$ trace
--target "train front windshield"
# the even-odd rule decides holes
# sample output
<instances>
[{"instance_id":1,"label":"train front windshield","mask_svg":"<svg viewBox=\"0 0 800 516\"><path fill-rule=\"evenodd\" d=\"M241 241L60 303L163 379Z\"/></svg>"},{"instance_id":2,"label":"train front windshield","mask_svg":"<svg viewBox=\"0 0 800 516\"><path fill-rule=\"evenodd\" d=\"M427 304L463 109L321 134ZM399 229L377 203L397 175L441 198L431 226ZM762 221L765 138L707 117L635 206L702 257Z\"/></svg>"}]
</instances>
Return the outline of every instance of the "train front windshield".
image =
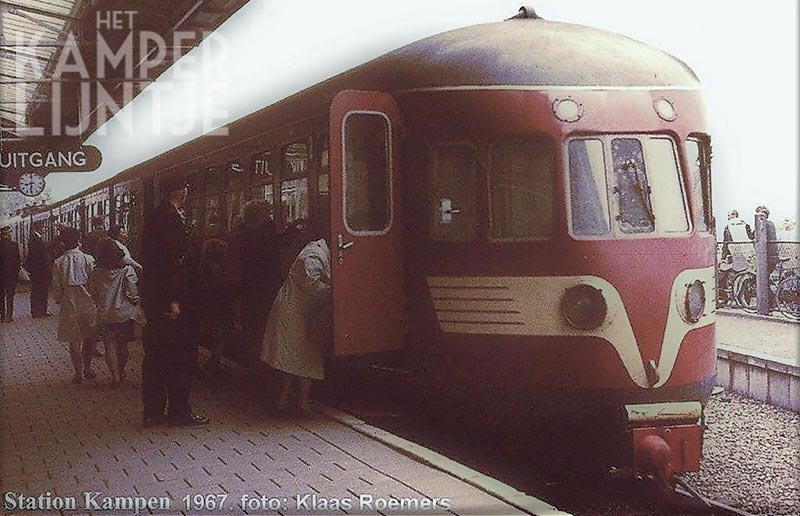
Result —
<instances>
[{"instance_id":1,"label":"train front windshield","mask_svg":"<svg viewBox=\"0 0 800 516\"><path fill-rule=\"evenodd\" d=\"M645 135L597 136L573 139L568 142L568 160L570 191L570 224L573 235L579 238L613 238L645 234L651 236L660 236L688 234L690 230L687 197L681 174L676 146L673 140L665 136Z\"/></svg>"}]
</instances>

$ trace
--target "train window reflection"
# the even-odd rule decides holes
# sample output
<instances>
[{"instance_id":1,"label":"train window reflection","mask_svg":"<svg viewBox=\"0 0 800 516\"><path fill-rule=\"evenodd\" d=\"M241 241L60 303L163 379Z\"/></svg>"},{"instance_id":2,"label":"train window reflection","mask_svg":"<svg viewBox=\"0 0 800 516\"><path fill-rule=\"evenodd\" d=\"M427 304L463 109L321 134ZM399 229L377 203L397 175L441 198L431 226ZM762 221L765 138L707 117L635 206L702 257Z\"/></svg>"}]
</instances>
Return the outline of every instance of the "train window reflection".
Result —
<instances>
[{"instance_id":1,"label":"train window reflection","mask_svg":"<svg viewBox=\"0 0 800 516\"><path fill-rule=\"evenodd\" d=\"M467 144L439 145L431 149L430 160L432 182L429 195L430 235L432 239L443 241L470 241L476 238L476 210L477 168L475 148Z\"/></svg>"},{"instance_id":2,"label":"train window reflection","mask_svg":"<svg viewBox=\"0 0 800 516\"><path fill-rule=\"evenodd\" d=\"M286 145L284 149L284 163L286 172L291 175L304 175L308 173L309 152L307 143L299 142Z\"/></svg>"},{"instance_id":3,"label":"train window reflection","mask_svg":"<svg viewBox=\"0 0 800 516\"><path fill-rule=\"evenodd\" d=\"M281 182L281 198L283 210L283 217L284 227L288 226L300 219L304 219L308 220L309 215L308 178L302 178L300 179L289 180Z\"/></svg>"},{"instance_id":4,"label":"train window reflection","mask_svg":"<svg viewBox=\"0 0 800 516\"><path fill-rule=\"evenodd\" d=\"M490 219L491 237L495 239L507 240L545 238L552 234L553 224L554 157L552 147L546 139L532 139L520 141L497 143L491 147L492 165L489 179L490 187Z\"/></svg>"},{"instance_id":5,"label":"train window reflection","mask_svg":"<svg viewBox=\"0 0 800 516\"><path fill-rule=\"evenodd\" d=\"M624 233L645 233L654 231L655 226L647 174L641 141L635 138L614 138L612 142L612 154L615 183L614 191L616 195L620 228Z\"/></svg>"},{"instance_id":6,"label":"train window reflection","mask_svg":"<svg viewBox=\"0 0 800 516\"><path fill-rule=\"evenodd\" d=\"M391 223L391 186L392 176L390 150L390 129L388 119L382 113L351 113L345 117L344 140L345 149L344 178L345 220L348 230L356 234L375 234L387 231Z\"/></svg>"},{"instance_id":7,"label":"train window reflection","mask_svg":"<svg viewBox=\"0 0 800 516\"><path fill-rule=\"evenodd\" d=\"M254 186L251 191L251 200L255 201L261 200L266 201L271 213L273 209L274 203L273 185L271 184L266 184Z\"/></svg>"},{"instance_id":8,"label":"train window reflection","mask_svg":"<svg viewBox=\"0 0 800 516\"><path fill-rule=\"evenodd\" d=\"M644 140L644 145L652 191L651 195L654 209L654 217L658 222L659 229L665 233L684 232L689 231L689 226L675 148L672 140L665 138L649 138Z\"/></svg>"},{"instance_id":9,"label":"train window reflection","mask_svg":"<svg viewBox=\"0 0 800 516\"><path fill-rule=\"evenodd\" d=\"M261 152L253 154L251 158L251 173L254 177L271 180L273 173L270 167L270 152Z\"/></svg>"},{"instance_id":10,"label":"train window reflection","mask_svg":"<svg viewBox=\"0 0 800 516\"><path fill-rule=\"evenodd\" d=\"M569 143L569 170L572 229L576 235L604 235L609 233L610 227L605 161L602 141L595 139L589 140L574 140Z\"/></svg>"}]
</instances>

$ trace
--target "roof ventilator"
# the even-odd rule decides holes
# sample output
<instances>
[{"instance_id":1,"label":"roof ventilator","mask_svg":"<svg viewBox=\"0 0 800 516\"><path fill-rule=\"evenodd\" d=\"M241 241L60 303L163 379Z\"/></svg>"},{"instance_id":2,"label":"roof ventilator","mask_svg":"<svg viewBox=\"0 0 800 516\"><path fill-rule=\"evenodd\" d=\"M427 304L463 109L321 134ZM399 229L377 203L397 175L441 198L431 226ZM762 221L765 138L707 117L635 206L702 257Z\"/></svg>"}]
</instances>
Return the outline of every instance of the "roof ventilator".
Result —
<instances>
[{"instance_id":1,"label":"roof ventilator","mask_svg":"<svg viewBox=\"0 0 800 516\"><path fill-rule=\"evenodd\" d=\"M543 19L539 16L538 16L533 8L528 6L522 6L519 10L518 14L508 20L523 19Z\"/></svg>"}]
</instances>

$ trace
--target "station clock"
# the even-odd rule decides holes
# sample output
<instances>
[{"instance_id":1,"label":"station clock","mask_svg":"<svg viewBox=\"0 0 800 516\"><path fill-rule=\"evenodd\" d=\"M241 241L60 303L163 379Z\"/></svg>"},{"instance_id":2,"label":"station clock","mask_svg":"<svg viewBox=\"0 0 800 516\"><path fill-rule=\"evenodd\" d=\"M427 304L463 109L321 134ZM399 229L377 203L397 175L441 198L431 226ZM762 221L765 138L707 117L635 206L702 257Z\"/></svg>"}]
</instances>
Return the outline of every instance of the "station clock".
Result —
<instances>
[{"instance_id":1,"label":"station clock","mask_svg":"<svg viewBox=\"0 0 800 516\"><path fill-rule=\"evenodd\" d=\"M45 187L45 181L44 177L36 173L25 173L20 176L19 183L19 191L24 195L30 197L35 197L42 193Z\"/></svg>"}]
</instances>

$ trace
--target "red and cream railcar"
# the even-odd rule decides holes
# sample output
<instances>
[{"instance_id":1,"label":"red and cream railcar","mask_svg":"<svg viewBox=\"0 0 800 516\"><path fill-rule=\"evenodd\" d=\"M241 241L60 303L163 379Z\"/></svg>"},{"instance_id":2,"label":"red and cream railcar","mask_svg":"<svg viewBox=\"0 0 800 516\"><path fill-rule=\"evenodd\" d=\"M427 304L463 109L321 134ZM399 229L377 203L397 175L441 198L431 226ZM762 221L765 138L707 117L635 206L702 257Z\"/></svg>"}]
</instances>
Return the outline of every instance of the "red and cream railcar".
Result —
<instances>
[{"instance_id":1,"label":"red and cream railcar","mask_svg":"<svg viewBox=\"0 0 800 516\"><path fill-rule=\"evenodd\" d=\"M545 21L523 13L513 20L455 30L414 43L228 125L228 136L205 136L125 172L116 181L140 180L140 210L150 210L159 196L159 176L181 174L192 184L186 216L200 237L219 236L233 228L247 199L264 199L271 204L279 231L298 219L319 217L330 223L336 357L403 357L438 388L454 388L480 403L514 411L517 420L533 422L551 413L568 419L619 420L634 468L657 466L665 474L698 468L702 436L699 420L715 375L713 291L714 240L710 201L710 150L699 83L692 71L680 60L631 39L591 28Z\"/></svg>"}]
</instances>

